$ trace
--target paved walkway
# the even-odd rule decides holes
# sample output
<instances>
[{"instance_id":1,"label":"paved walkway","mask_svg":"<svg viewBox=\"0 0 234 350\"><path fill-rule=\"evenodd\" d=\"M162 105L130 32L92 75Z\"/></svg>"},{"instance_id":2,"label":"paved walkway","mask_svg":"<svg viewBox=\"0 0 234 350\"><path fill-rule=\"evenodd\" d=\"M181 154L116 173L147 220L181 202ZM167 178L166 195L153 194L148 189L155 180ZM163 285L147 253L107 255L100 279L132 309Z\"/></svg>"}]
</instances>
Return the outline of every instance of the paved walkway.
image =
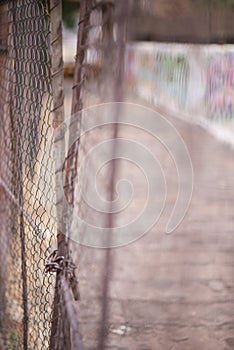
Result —
<instances>
[{"instance_id":1,"label":"paved walkway","mask_svg":"<svg viewBox=\"0 0 234 350\"><path fill-rule=\"evenodd\" d=\"M185 140L190 153L194 169L194 191L192 201L187 215L174 234L168 236L164 234L165 224L177 194L176 175L173 165L163 152L158 152L160 161L166 172L169 195L165 211L156 227L136 242L125 247L112 250L111 255L113 262L108 302L109 313L107 349L118 350L225 350L234 349L234 210L234 152L199 127L174 119L169 118ZM77 306L81 331L86 349L97 349L97 343L102 301L103 265L105 261L106 251L82 247L79 251L79 272L81 299Z\"/></svg>"}]
</instances>

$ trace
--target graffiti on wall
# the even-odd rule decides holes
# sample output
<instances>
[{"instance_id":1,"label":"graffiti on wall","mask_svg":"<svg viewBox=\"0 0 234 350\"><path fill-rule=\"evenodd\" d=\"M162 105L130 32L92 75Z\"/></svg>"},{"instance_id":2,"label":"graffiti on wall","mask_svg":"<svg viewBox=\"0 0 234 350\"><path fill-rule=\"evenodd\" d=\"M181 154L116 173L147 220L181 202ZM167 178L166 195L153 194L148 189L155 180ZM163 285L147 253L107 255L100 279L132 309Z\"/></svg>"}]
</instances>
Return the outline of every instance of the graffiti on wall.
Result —
<instances>
[{"instance_id":1,"label":"graffiti on wall","mask_svg":"<svg viewBox=\"0 0 234 350\"><path fill-rule=\"evenodd\" d=\"M165 95L171 98L180 106L184 106L186 102L187 94L188 77L189 69L187 58L184 54L180 54L162 53L159 52L157 55L155 69L156 74L155 77L157 81L158 87Z\"/></svg>"},{"instance_id":2,"label":"graffiti on wall","mask_svg":"<svg viewBox=\"0 0 234 350\"><path fill-rule=\"evenodd\" d=\"M130 47L128 50L126 62L126 70L128 82L131 87L137 89L138 93L144 95L141 97L148 97L147 100L156 101L160 103L173 102L181 107L185 105L187 97L187 91L189 72L189 64L186 55L182 53L174 53L161 51L160 48L156 47L150 50L137 47Z\"/></svg>"},{"instance_id":3,"label":"graffiti on wall","mask_svg":"<svg viewBox=\"0 0 234 350\"><path fill-rule=\"evenodd\" d=\"M218 121L226 122L234 118L234 52L230 53L222 54L218 54L211 56L208 60L207 79L206 98L206 102L208 110L208 115L210 119Z\"/></svg>"}]
</instances>

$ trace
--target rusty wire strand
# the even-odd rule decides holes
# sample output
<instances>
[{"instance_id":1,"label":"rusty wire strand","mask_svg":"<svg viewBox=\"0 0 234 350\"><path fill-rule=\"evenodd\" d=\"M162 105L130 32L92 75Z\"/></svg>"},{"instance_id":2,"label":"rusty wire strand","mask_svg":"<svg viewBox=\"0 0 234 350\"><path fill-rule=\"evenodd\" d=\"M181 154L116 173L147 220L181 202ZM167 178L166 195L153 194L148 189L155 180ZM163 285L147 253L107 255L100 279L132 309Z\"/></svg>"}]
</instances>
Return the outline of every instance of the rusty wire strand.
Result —
<instances>
[{"instance_id":1,"label":"rusty wire strand","mask_svg":"<svg viewBox=\"0 0 234 350\"><path fill-rule=\"evenodd\" d=\"M9 197L10 199L18 208L32 228L33 228L34 232L39 239L46 242L48 251L51 251L52 248L49 241L38 225L37 225L33 219L27 211L22 205L20 205L17 199L8 187L4 181L0 178L0 185L4 190Z\"/></svg>"}]
</instances>

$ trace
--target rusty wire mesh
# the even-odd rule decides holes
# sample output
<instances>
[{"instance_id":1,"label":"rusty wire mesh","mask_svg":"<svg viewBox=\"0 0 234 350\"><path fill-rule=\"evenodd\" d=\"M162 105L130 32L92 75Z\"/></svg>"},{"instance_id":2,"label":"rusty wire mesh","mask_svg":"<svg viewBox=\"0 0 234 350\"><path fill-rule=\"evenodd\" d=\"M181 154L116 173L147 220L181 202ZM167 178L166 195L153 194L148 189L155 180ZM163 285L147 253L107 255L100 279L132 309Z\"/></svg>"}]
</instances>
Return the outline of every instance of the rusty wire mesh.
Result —
<instances>
[{"instance_id":1,"label":"rusty wire mesh","mask_svg":"<svg viewBox=\"0 0 234 350\"><path fill-rule=\"evenodd\" d=\"M1 3L0 11L1 23L1 69L0 98L1 102L0 137L0 153L1 163L0 167L1 197L1 269L1 335L7 348L18 349L22 348L37 349L47 348L49 339L50 329L51 305L53 298L54 276L45 274L45 260L50 248L57 242L52 242L55 237L55 218L51 193L47 193L44 185L51 175L48 164L50 160L43 157L43 151L49 136L51 126L52 94L50 83L50 31L49 8L47 2L27 1L9 1Z\"/></svg>"},{"instance_id":2,"label":"rusty wire mesh","mask_svg":"<svg viewBox=\"0 0 234 350\"><path fill-rule=\"evenodd\" d=\"M53 155L46 151L51 141L52 131L63 122L63 90L61 42L61 11L61 3L57 1L19 0L15 1L1 1L0 6L0 101L1 107L0 130L0 274L1 281L0 290L0 349L82 349L78 328L78 320L74 306L74 299L79 299L73 260L78 264L80 251L73 244L73 254L71 254L69 238L70 232L69 224L63 233L64 223L60 223L58 217L67 208L59 199L55 190L58 179L54 168ZM72 114L78 112L84 107L112 98L122 99L121 71L123 60L123 45L118 45L118 39L114 38L114 24L120 21L123 2L117 12L113 1L83 1L81 7L73 92ZM74 196L78 165L78 154L82 160L82 155L90 144L84 139L81 145L78 141L70 150L63 169L65 176L65 194L68 201L76 207ZM103 296L101 318L101 327L99 333L99 349L104 348L107 317L106 303L108 288L107 271L103 270ZM55 145L56 151L62 158L64 144L59 140ZM108 252L105 258L105 266L108 270L110 256ZM81 120L75 126L79 133L81 126ZM115 135L117 129L113 128L110 133Z\"/></svg>"},{"instance_id":3,"label":"rusty wire mesh","mask_svg":"<svg viewBox=\"0 0 234 350\"><path fill-rule=\"evenodd\" d=\"M78 217L89 223L106 228L112 228L114 218L108 211L100 214L87 205L81 194L94 184L98 161L98 154L93 160L89 172L80 172L82 163L91 149L109 139L116 139L119 135L131 137L131 130L119 130L117 111L115 123L104 128L100 127L93 132L82 134L85 129L83 109L101 103L125 100L123 70L125 60L128 80L134 93L154 104L170 100L175 106L184 107L187 97L189 66L186 58L179 52L148 50L142 53L136 45L129 45L128 55L125 57L126 24L130 12L133 16L140 13L150 14L153 1L85 0L78 2L80 7L72 98L71 115L77 115L70 127L77 136L67 153L63 131L54 141L52 137L54 129L64 123L64 115L61 10L61 0L7 0L0 3L0 212L0 350L37 349L64 350L75 349L86 349L125 348L149 348L151 339L155 347L155 336L163 347L173 348L174 343L164 343L165 338L171 342L170 315L179 319L182 306L184 317L191 316L180 303L176 304L170 292L165 300L169 307L158 305L153 298L148 304L136 298L137 295L145 298L144 289L139 288L138 295L133 289L148 281L140 279L146 270L141 268L134 270L133 265L147 252L139 245L125 257L110 249L93 250L69 240L75 237L80 244L89 233L85 225L81 227ZM127 169L111 161L108 168L99 174L98 182L103 198L113 202L116 174ZM159 282L155 278L156 273L165 273L165 259L158 257L159 265L152 265L152 281L148 280L153 296ZM113 291L114 274L120 276L114 286L121 285L124 274L130 281L120 293L122 300ZM63 167L56 168L53 152L47 152L51 145L56 157L64 161ZM79 293L75 271L78 266L81 298L77 304ZM159 314L165 324L155 329L155 321ZM128 169L128 175L134 183L139 174ZM58 190L61 177L64 181L64 197ZM211 79L206 98L211 99L213 83ZM162 255L171 259L166 242ZM163 300L168 283L165 288L158 294ZM216 70L216 63L211 65L210 74ZM154 252L151 246L148 252L151 260ZM178 287L178 301L184 295ZM228 104L228 118L230 118L232 105ZM124 336L132 332L130 343ZM153 244L155 251L160 251L158 243ZM93 114L102 124L102 116ZM143 196L140 192L137 199L142 203ZM170 302L173 308L178 307L178 311L170 311ZM176 283L180 285L181 271L178 276ZM68 127L68 139L73 138ZM135 21L130 26L135 32ZM140 135L134 131L133 139ZM111 151L114 159L115 151L114 147ZM137 212L132 210L131 215Z\"/></svg>"},{"instance_id":4,"label":"rusty wire mesh","mask_svg":"<svg viewBox=\"0 0 234 350\"><path fill-rule=\"evenodd\" d=\"M51 305L53 300L54 276L45 273L45 260L51 249L56 243L56 221L52 194L47 183L52 175L49 158L45 156L43 152L51 132L52 97L51 82L50 33L49 7L47 2L27 1L9 1L1 4L0 10L1 22L1 82L0 87L1 113L0 128L1 156L0 175L1 187L1 266L1 332L6 348L17 349L47 349L50 333Z\"/></svg>"}]
</instances>

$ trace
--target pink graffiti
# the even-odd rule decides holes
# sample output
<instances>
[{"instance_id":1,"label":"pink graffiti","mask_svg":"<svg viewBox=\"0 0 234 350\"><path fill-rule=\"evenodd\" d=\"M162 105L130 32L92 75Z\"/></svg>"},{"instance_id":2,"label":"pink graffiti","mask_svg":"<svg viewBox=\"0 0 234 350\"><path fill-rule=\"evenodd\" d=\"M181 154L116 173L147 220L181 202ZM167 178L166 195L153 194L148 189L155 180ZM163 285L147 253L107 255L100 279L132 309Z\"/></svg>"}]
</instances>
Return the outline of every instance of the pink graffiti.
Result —
<instances>
[{"instance_id":1,"label":"pink graffiti","mask_svg":"<svg viewBox=\"0 0 234 350\"><path fill-rule=\"evenodd\" d=\"M213 119L229 119L234 118L234 53L227 53L229 54L215 56L211 57L208 64L207 79L207 89L206 98L209 110L210 117Z\"/></svg>"}]
</instances>

